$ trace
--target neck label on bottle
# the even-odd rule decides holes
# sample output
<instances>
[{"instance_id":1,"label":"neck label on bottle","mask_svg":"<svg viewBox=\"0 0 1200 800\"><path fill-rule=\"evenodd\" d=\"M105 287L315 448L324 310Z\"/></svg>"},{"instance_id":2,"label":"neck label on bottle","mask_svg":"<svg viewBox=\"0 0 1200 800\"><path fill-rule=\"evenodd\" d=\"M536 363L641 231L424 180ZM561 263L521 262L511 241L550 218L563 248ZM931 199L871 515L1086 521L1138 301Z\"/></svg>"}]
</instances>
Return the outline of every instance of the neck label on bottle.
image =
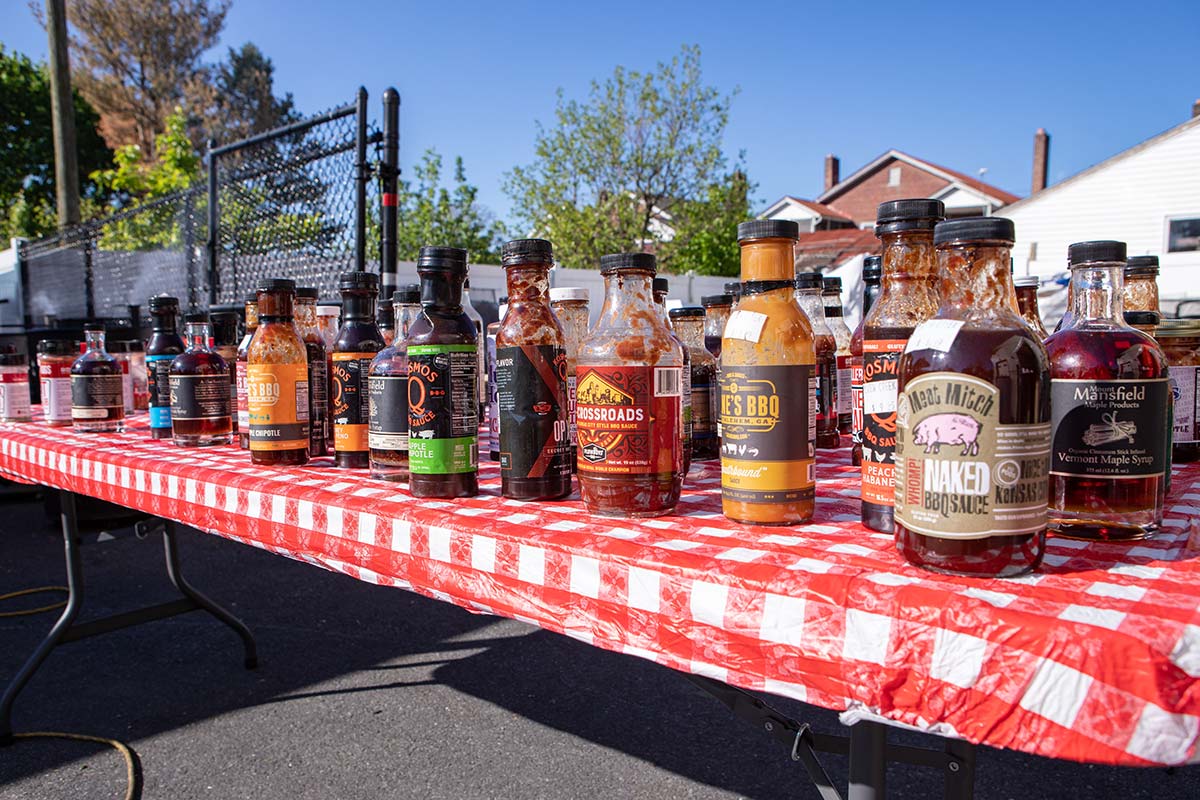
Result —
<instances>
[{"instance_id":1,"label":"neck label on bottle","mask_svg":"<svg viewBox=\"0 0 1200 800\"><path fill-rule=\"evenodd\" d=\"M1053 439L1051 473L1058 475L1116 479L1161 476L1166 470L1168 378L1140 380L1130 379L1109 381L1058 379L1051 380Z\"/></svg>"}]
</instances>

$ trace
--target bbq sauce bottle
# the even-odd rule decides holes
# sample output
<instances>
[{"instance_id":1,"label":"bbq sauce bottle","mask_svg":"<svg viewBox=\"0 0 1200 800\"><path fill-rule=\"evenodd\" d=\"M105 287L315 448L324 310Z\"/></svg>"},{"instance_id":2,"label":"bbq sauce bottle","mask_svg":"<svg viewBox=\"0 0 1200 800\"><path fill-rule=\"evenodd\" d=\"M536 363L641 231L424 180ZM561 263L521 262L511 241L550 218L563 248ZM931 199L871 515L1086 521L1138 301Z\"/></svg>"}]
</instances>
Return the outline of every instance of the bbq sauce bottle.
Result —
<instances>
[{"instance_id":1,"label":"bbq sauce bottle","mask_svg":"<svg viewBox=\"0 0 1200 800\"><path fill-rule=\"evenodd\" d=\"M146 347L146 357L148 376L150 433L154 439L171 439L172 435L169 373L172 360L184 351L185 345L177 329L177 320L179 312L179 303L176 298L159 294L149 300L149 312L152 319L152 334Z\"/></svg>"},{"instance_id":2,"label":"bbq sauce bottle","mask_svg":"<svg viewBox=\"0 0 1200 800\"><path fill-rule=\"evenodd\" d=\"M1043 342L1048 334L1041 319L1038 302L1038 292L1040 285L1040 279L1032 274L1027 276L1018 276L1013 278L1018 309L1022 317Z\"/></svg>"},{"instance_id":3,"label":"bbq sauce bottle","mask_svg":"<svg viewBox=\"0 0 1200 800\"><path fill-rule=\"evenodd\" d=\"M816 355L812 326L794 298L794 247L799 234L797 222L784 220L755 220L738 225L742 279L741 297L723 332L720 363L719 415L721 427L722 512L733 521L766 525L792 525L811 520L815 509Z\"/></svg>"},{"instance_id":4,"label":"bbq sauce bottle","mask_svg":"<svg viewBox=\"0 0 1200 800\"><path fill-rule=\"evenodd\" d=\"M1045 344L1051 360L1053 428L1050 504L1050 529L1057 534L1084 539L1123 540L1146 538L1158 530L1162 522L1168 449L1169 372L1165 359L1152 338L1124 324L1122 311L1122 275L1127 250L1123 242L1096 241L1073 244L1068 250L1072 304L1062 329L1049 337Z\"/></svg>"},{"instance_id":5,"label":"bbq sauce bottle","mask_svg":"<svg viewBox=\"0 0 1200 800\"><path fill-rule=\"evenodd\" d=\"M568 361L565 350L565 334L549 304L548 275L553 262L552 243L541 239L522 239L503 244L501 262L506 272L509 308L496 337L496 387L500 425L501 496L522 500L555 500L569 495L572 489L567 384Z\"/></svg>"},{"instance_id":6,"label":"bbq sauce bottle","mask_svg":"<svg viewBox=\"0 0 1200 800\"><path fill-rule=\"evenodd\" d=\"M369 377L369 436L371 477L389 481L405 481L409 480L408 386L407 336L410 326L420 314L420 286L410 283L393 294L394 324L392 344L380 351L372 361Z\"/></svg>"},{"instance_id":7,"label":"bbq sauce bottle","mask_svg":"<svg viewBox=\"0 0 1200 800\"><path fill-rule=\"evenodd\" d=\"M327 430L330 425L329 416L329 390L328 357L319 325L317 310L319 291L316 287L299 287L296 291L296 301L294 307L294 318L297 329L305 345L309 377L309 425L310 457L327 456Z\"/></svg>"},{"instance_id":8,"label":"bbq sauce bottle","mask_svg":"<svg viewBox=\"0 0 1200 800\"><path fill-rule=\"evenodd\" d=\"M667 328L680 347L683 355L683 368L681 373L683 380L680 430L683 446L684 457L682 470L685 479L690 468L692 457L692 417L690 383L691 365L691 355L689 350L675 332L666 305L670 282L666 278L655 277L652 281L652 289L655 303Z\"/></svg>"},{"instance_id":9,"label":"bbq sauce bottle","mask_svg":"<svg viewBox=\"0 0 1200 800\"><path fill-rule=\"evenodd\" d=\"M259 324L247 349L247 393L251 463L259 465L303 465L309 461L309 400L307 351L294 322L295 282L289 279L268 279L258 285Z\"/></svg>"},{"instance_id":10,"label":"bbq sauce bottle","mask_svg":"<svg viewBox=\"0 0 1200 800\"><path fill-rule=\"evenodd\" d=\"M895 464L895 536L899 551L911 563L933 571L980 577L1011 577L1033 570L1042 560L1045 542L1050 446L1050 383L1048 358L1039 338L1017 313L1008 256L1015 237L1013 222L1000 217L952 219L938 224L935 233L942 299L936 316L916 328L900 361Z\"/></svg>"},{"instance_id":11,"label":"bbq sauce bottle","mask_svg":"<svg viewBox=\"0 0 1200 800\"><path fill-rule=\"evenodd\" d=\"M670 309L669 316L676 335L689 351L690 359L691 435L693 460L719 460L719 446L716 431L717 373L716 360L704 345L705 308L692 306Z\"/></svg>"},{"instance_id":12,"label":"bbq sauce bottle","mask_svg":"<svg viewBox=\"0 0 1200 800\"><path fill-rule=\"evenodd\" d=\"M192 311L184 317L187 349L173 360L169 372L172 426L174 443L179 446L192 447L230 444L232 437L232 419L230 405L229 364L209 346L210 334L209 315L205 312Z\"/></svg>"},{"instance_id":13,"label":"bbq sauce bottle","mask_svg":"<svg viewBox=\"0 0 1200 800\"><path fill-rule=\"evenodd\" d=\"M851 365L850 342L852 333L844 319L844 311L841 299L842 281L840 277L824 277L823 282L822 297L827 323L837 344L836 361L835 406L837 413L839 434L848 435L852 433Z\"/></svg>"},{"instance_id":14,"label":"bbq sauce bottle","mask_svg":"<svg viewBox=\"0 0 1200 800\"><path fill-rule=\"evenodd\" d=\"M886 533L893 533L893 479L896 423L898 362L914 328L936 313L938 305L937 272L933 236L934 225L944 218L944 205L938 200L915 199L884 202L878 207L875 233L883 242L883 279L881 295L864 322L863 335L864 381L864 415L861 494L862 498L862 522L868 528Z\"/></svg>"},{"instance_id":15,"label":"bbq sauce bottle","mask_svg":"<svg viewBox=\"0 0 1200 800\"><path fill-rule=\"evenodd\" d=\"M797 303L808 319L812 328L817 361L816 374L817 425L816 446L821 449L837 449L841 443L839 433L836 403L837 357L837 343L826 320L822 296L822 275L814 272L804 272L797 276L794 283Z\"/></svg>"},{"instance_id":16,"label":"bbq sauce bottle","mask_svg":"<svg viewBox=\"0 0 1200 800\"><path fill-rule=\"evenodd\" d=\"M421 247L417 267L421 282L421 300L424 313L411 325L407 341L408 377L410 491L414 496L444 498L467 497L478 495L478 431L479 427L477 337L476 326L462 308L462 288L467 275L467 253L463 249L448 247Z\"/></svg>"},{"instance_id":17,"label":"bbq sauce bottle","mask_svg":"<svg viewBox=\"0 0 1200 800\"><path fill-rule=\"evenodd\" d=\"M863 295L862 304L862 317L852 334L850 342L851 384L852 443L851 462L853 466L861 466L862 456L862 436L864 424L863 371L863 323L879 295L881 278L881 257L872 255L864 258L862 269Z\"/></svg>"},{"instance_id":18,"label":"bbq sauce bottle","mask_svg":"<svg viewBox=\"0 0 1200 800\"><path fill-rule=\"evenodd\" d=\"M247 356L250 343L259 324L257 292L245 300L245 332L237 351L235 371L236 396L235 409L236 418L235 423L239 448L249 450L249 412L247 392Z\"/></svg>"},{"instance_id":19,"label":"bbq sauce bottle","mask_svg":"<svg viewBox=\"0 0 1200 800\"><path fill-rule=\"evenodd\" d=\"M342 274L339 283L342 300L342 324L333 348L330 405L334 434L335 466L346 468L365 468L369 466L369 401L368 382L370 365L376 354L387 345L375 320L375 307L378 291L378 274L360 271Z\"/></svg>"}]
</instances>

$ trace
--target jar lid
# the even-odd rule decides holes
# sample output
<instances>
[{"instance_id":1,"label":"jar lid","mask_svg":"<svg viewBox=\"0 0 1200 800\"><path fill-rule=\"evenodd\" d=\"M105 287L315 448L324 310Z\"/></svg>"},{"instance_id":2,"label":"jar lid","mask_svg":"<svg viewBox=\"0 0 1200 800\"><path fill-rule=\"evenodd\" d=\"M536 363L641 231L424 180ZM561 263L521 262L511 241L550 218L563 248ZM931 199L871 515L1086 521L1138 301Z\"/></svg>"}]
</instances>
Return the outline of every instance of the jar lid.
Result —
<instances>
[{"instance_id":1,"label":"jar lid","mask_svg":"<svg viewBox=\"0 0 1200 800\"><path fill-rule=\"evenodd\" d=\"M823 282L821 274L816 272L802 272L797 274L793 284L795 289L800 290L808 290L815 289L819 290L823 287Z\"/></svg>"},{"instance_id":2,"label":"jar lid","mask_svg":"<svg viewBox=\"0 0 1200 800\"><path fill-rule=\"evenodd\" d=\"M880 282L882 275L882 257L878 255L869 255L864 258L862 269L862 277L865 282Z\"/></svg>"},{"instance_id":3,"label":"jar lid","mask_svg":"<svg viewBox=\"0 0 1200 800\"><path fill-rule=\"evenodd\" d=\"M933 230L937 223L945 219L945 208L942 201L924 198L917 199L902 199L889 201L879 204L874 231L876 236L908 230Z\"/></svg>"},{"instance_id":4,"label":"jar lid","mask_svg":"<svg viewBox=\"0 0 1200 800\"><path fill-rule=\"evenodd\" d=\"M290 279L275 278L260 281L257 288L259 292L289 292L294 293L296 289L295 281Z\"/></svg>"},{"instance_id":5,"label":"jar lid","mask_svg":"<svg viewBox=\"0 0 1200 800\"><path fill-rule=\"evenodd\" d=\"M685 318L703 318L706 314L704 308L696 306L685 306L671 309L668 312L670 319Z\"/></svg>"},{"instance_id":6,"label":"jar lid","mask_svg":"<svg viewBox=\"0 0 1200 800\"><path fill-rule=\"evenodd\" d=\"M1160 272L1158 256L1152 255L1141 255L1137 256L1130 256L1127 261L1124 273L1126 277L1139 276L1146 276L1153 277L1158 276Z\"/></svg>"},{"instance_id":7,"label":"jar lid","mask_svg":"<svg viewBox=\"0 0 1200 800\"><path fill-rule=\"evenodd\" d=\"M1193 337L1200 336L1200 319L1173 319L1169 318L1159 320L1156 336L1160 337Z\"/></svg>"},{"instance_id":8,"label":"jar lid","mask_svg":"<svg viewBox=\"0 0 1200 800\"><path fill-rule=\"evenodd\" d=\"M448 272L454 274L467 274L467 251L461 248L433 246L425 246L420 248L417 261L418 270L424 268L428 270Z\"/></svg>"},{"instance_id":9,"label":"jar lid","mask_svg":"<svg viewBox=\"0 0 1200 800\"><path fill-rule=\"evenodd\" d=\"M1014 276L1013 281L1014 287L1021 288L1026 288L1030 287L1035 288L1040 288L1041 281L1039 276L1033 275L1024 275L1020 276Z\"/></svg>"},{"instance_id":10,"label":"jar lid","mask_svg":"<svg viewBox=\"0 0 1200 800\"><path fill-rule=\"evenodd\" d=\"M37 347L37 351L40 355L55 356L73 356L78 354L79 347L78 343L72 341L59 339L43 339L38 342Z\"/></svg>"},{"instance_id":11,"label":"jar lid","mask_svg":"<svg viewBox=\"0 0 1200 800\"><path fill-rule=\"evenodd\" d=\"M581 287L554 287L549 290L550 302L589 301L589 294L588 289Z\"/></svg>"},{"instance_id":12,"label":"jar lid","mask_svg":"<svg viewBox=\"0 0 1200 800\"><path fill-rule=\"evenodd\" d=\"M669 283L666 278L656 277L652 281L652 291L655 293L669 293Z\"/></svg>"},{"instance_id":13,"label":"jar lid","mask_svg":"<svg viewBox=\"0 0 1200 800\"><path fill-rule=\"evenodd\" d=\"M1126 261L1126 244L1122 242L1109 240L1099 240L1071 244L1068 249L1068 266L1090 263L1113 263Z\"/></svg>"},{"instance_id":14,"label":"jar lid","mask_svg":"<svg viewBox=\"0 0 1200 800\"><path fill-rule=\"evenodd\" d=\"M841 277L833 276L831 277L823 277L823 292L828 293L833 293L835 292L840 295L842 288L842 281Z\"/></svg>"},{"instance_id":15,"label":"jar lid","mask_svg":"<svg viewBox=\"0 0 1200 800\"><path fill-rule=\"evenodd\" d=\"M1148 311L1124 311L1123 317L1126 324L1136 327L1159 326L1161 317L1158 312Z\"/></svg>"},{"instance_id":16,"label":"jar lid","mask_svg":"<svg viewBox=\"0 0 1200 800\"><path fill-rule=\"evenodd\" d=\"M733 295L729 294L720 294L716 295L701 296L701 305L706 308L717 306L730 306L733 302Z\"/></svg>"},{"instance_id":17,"label":"jar lid","mask_svg":"<svg viewBox=\"0 0 1200 800\"><path fill-rule=\"evenodd\" d=\"M648 271L653 273L657 271L657 261L653 254L641 252L623 253L603 255L600 259L600 272L603 276L625 271Z\"/></svg>"},{"instance_id":18,"label":"jar lid","mask_svg":"<svg viewBox=\"0 0 1200 800\"><path fill-rule=\"evenodd\" d=\"M501 250L501 266L517 265L527 263L553 263L553 247L550 241L537 238L511 240L503 244Z\"/></svg>"},{"instance_id":19,"label":"jar lid","mask_svg":"<svg viewBox=\"0 0 1200 800\"><path fill-rule=\"evenodd\" d=\"M200 310L194 310L187 312L184 316L184 323L198 324L202 323L206 324L210 321L208 312Z\"/></svg>"},{"instance_id":20,"label":"jar lid","mask_svg":"<svg viewBox=\"0 0 1200 800\"><path fill-rule=\"evenodd\" d=\"M319 297L319 290L315 287L297 287L296 292L297 299L317 301Z\"/></svg>"},{"instance_id":21,"label":"jar lid","mask_svg":"<svg viewBox=\"0 0 1200 800\"><path fill-rule=\"evenodd\" d=\"M1003 242L1011 246L1015 241L1015 226L1012 220L1001 217L970 217L939 221L934 229L934 245L958 243L993 241Z\"/></svg>"},{"instance_id":22,"label":"jar lid","mask_svg":"<svg viewBox=\"0 0 1200 800\"><path fill-rule=\"evenodd\" d=\"M356 270L344 273L339 277L339 291L377 291L379 283L379 276L374 273Z\"/></svg>"},{"instance_id":23,"label":"jar lid","mask_svg":"<svg viewBox=\"0 0 1200 800\"><path fill-rule=\"evenodd\" d=\"M329 303L317 305L317 312L319 316L328 316L339 317L341 313L341 306L337 304Z\"/></svg>"},{"instance_id":24,"label":"jar lid","mask_svg":"<svg viewBox=\"0 0 1200 800\"><path fill-rule=\"evenodd\" d=\"M179 301L177 298L164 294L152 296L149 300L148 305L151 312L162 310L173 310L177 311L179 306Z\"/></svg>"},{"instance_id":25,"label":"jar lid","mask_svg":"<svg viewBox=\"0 0 1200 800\"><path fill-rule=\"evenodd\" d=\"M741 222L737 228L737 238L739 242L743 241L772 238L780 238L799 239L799 224L793 220L762 219Z\"/></svg>"},{"instance_id":26,"label":"jar lid","mask_svg":"<svg viewBox=\"0 0 1200 800\"><path fill-rule=\"evenodd\" d=\"M393 306L398 305L415 305L420 303L420 288L418 284L406 284L393 293Z\"/></svg>"},{"instance_id":27,"label":"jar lid","mask_svg":"<svg viewBox=\"0 0 1200 800\"><path fill-rule=\"evenodd\" d=\"M723 289L724 293L731 296L736 299L741 296L742 287L740 282L735 281L733 282L728 282L723 285Z\"/></svg>"}]
</instances>

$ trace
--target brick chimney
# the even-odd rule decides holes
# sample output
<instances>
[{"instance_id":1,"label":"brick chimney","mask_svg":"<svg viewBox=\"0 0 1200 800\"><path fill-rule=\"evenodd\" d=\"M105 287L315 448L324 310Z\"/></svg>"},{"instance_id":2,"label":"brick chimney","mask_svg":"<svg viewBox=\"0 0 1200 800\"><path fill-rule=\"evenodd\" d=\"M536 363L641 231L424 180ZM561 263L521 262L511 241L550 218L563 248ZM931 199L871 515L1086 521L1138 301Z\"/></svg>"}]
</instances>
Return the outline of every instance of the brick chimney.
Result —
<instances>
[{"instance_id":1,"label":"brick chimney","mask_svg":"<svg viewBox=\"0 0 1200 800\"><path fill-rule=\"evenodd\" d=\"M840 161L834 154L829 154L825 157L824 168L824 191L827 191L840 182Z\"/></svg>"},{"instance_id":2,"label":"brick chimney","mask_svg":"<svg viewBox=\"0 0 1200 800\"><path fill-rule=\"evenodd\" d=\"M1035 132L1034 143L1032 180L1031 193L1035 194L1046 188L1047 182L1050 139L1049 135L1044 128L1040 128Z\"/></svg>"},{"instance_id":3,"label":"brick chimney","mask_svg":"<svg viewBox=\"0 0 1200 800\"><path fill-rule=\"evenodd\" d=\"M1193 102L1192 113L1192 117L1195 118L1200 116L1200 98Z\"/></svg>"}]
</instances>

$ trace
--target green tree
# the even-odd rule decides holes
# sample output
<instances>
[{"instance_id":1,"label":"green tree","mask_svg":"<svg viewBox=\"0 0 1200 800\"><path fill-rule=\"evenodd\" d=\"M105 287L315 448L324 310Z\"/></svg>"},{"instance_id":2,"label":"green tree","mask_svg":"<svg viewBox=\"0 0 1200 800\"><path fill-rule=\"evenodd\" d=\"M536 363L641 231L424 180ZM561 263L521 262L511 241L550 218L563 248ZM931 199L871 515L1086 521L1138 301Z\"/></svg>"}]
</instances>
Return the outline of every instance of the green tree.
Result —
<instances>
[{"instance_id":1,"label":"green tree","mask_svg":"<svg viewBox=\"0 0 1200 800\"><path fill-rule=\"evenodd\" d=\"M274 87L274 64L253 42L247 42L240 48L229 48L227 59L209 70L209 80L199 93L191 112L198 117L203 137L212 138L220 144L228 144L299 120L301 116L297 111L291 92L277 98Z\"/></svg>"},{"instance_id":2,"label":"green tree","mask_svg":"<svg viewBox=\"0 0 1200 800\"><path fill-rule=\"evenodd\" d=\"M732 97L703 82L699 47L684 47L681 53L649 74L619 68L603 83L593 81L587 101L566 100L560 89L554 128L538 127L533 162L507 173L504 188L513 201L518 229L553 240L564 264L574 267L594 266L603 253L656 247L656 220L683 211L688 204L706 199L710 186L720 183L726 163L721 146ZM677 248L662 248L663 267L672 269L671 257L684 243Z\"/></svg>"},{"instance_id":3,"label":"green tree","mask_svg":"<svg viewBox=\"0 0 1200 800\"><path fill-rule=\"evenodd\" d=\"M5 50L0 45L0 247L7 246L7 240L14 236L37 237L51 233L56 227L54 187L54 161L49 76L45 65L34 63L25 55ZM113 155L98 132L99 115L76 91L74 101L80 176L86 176L111 164ZM81 177L79 192L85 200L96 200L100 189L89 177Z\"/></svg>"},{"instance_id":4,"label":"green tree","mask_svg":"<svg viewBox=\"0 0 1200 800\"><path fill-rule=\"evenodd\" d=\"M498 263L498 249L502 234L501 226L477 202L478 188L467 181L462 158L456 156L452 190L442 186L442 157L433 149L428 149L414 169L415 184L401 179L398 188L398 212L397 251L399 260L416 260L420 246L428 245L451 246L467 249L472 263Z\"/></svg>"},{"instance_id":5,"label":"green tree","mask_svg":"<svg viewBox=\"0 0 1200 800\"><path fill-rule=\"evenodd\" d=\"M744 172L739 169L728 175L719 183L709 186L703 198L683 204L675 212L674 238L660 246L660 256L674 272L721 276L736 276L740 274L740 257L736 228L739 223L752 218L750 196L753 189Z\"/></svg>"}]
</instances>

